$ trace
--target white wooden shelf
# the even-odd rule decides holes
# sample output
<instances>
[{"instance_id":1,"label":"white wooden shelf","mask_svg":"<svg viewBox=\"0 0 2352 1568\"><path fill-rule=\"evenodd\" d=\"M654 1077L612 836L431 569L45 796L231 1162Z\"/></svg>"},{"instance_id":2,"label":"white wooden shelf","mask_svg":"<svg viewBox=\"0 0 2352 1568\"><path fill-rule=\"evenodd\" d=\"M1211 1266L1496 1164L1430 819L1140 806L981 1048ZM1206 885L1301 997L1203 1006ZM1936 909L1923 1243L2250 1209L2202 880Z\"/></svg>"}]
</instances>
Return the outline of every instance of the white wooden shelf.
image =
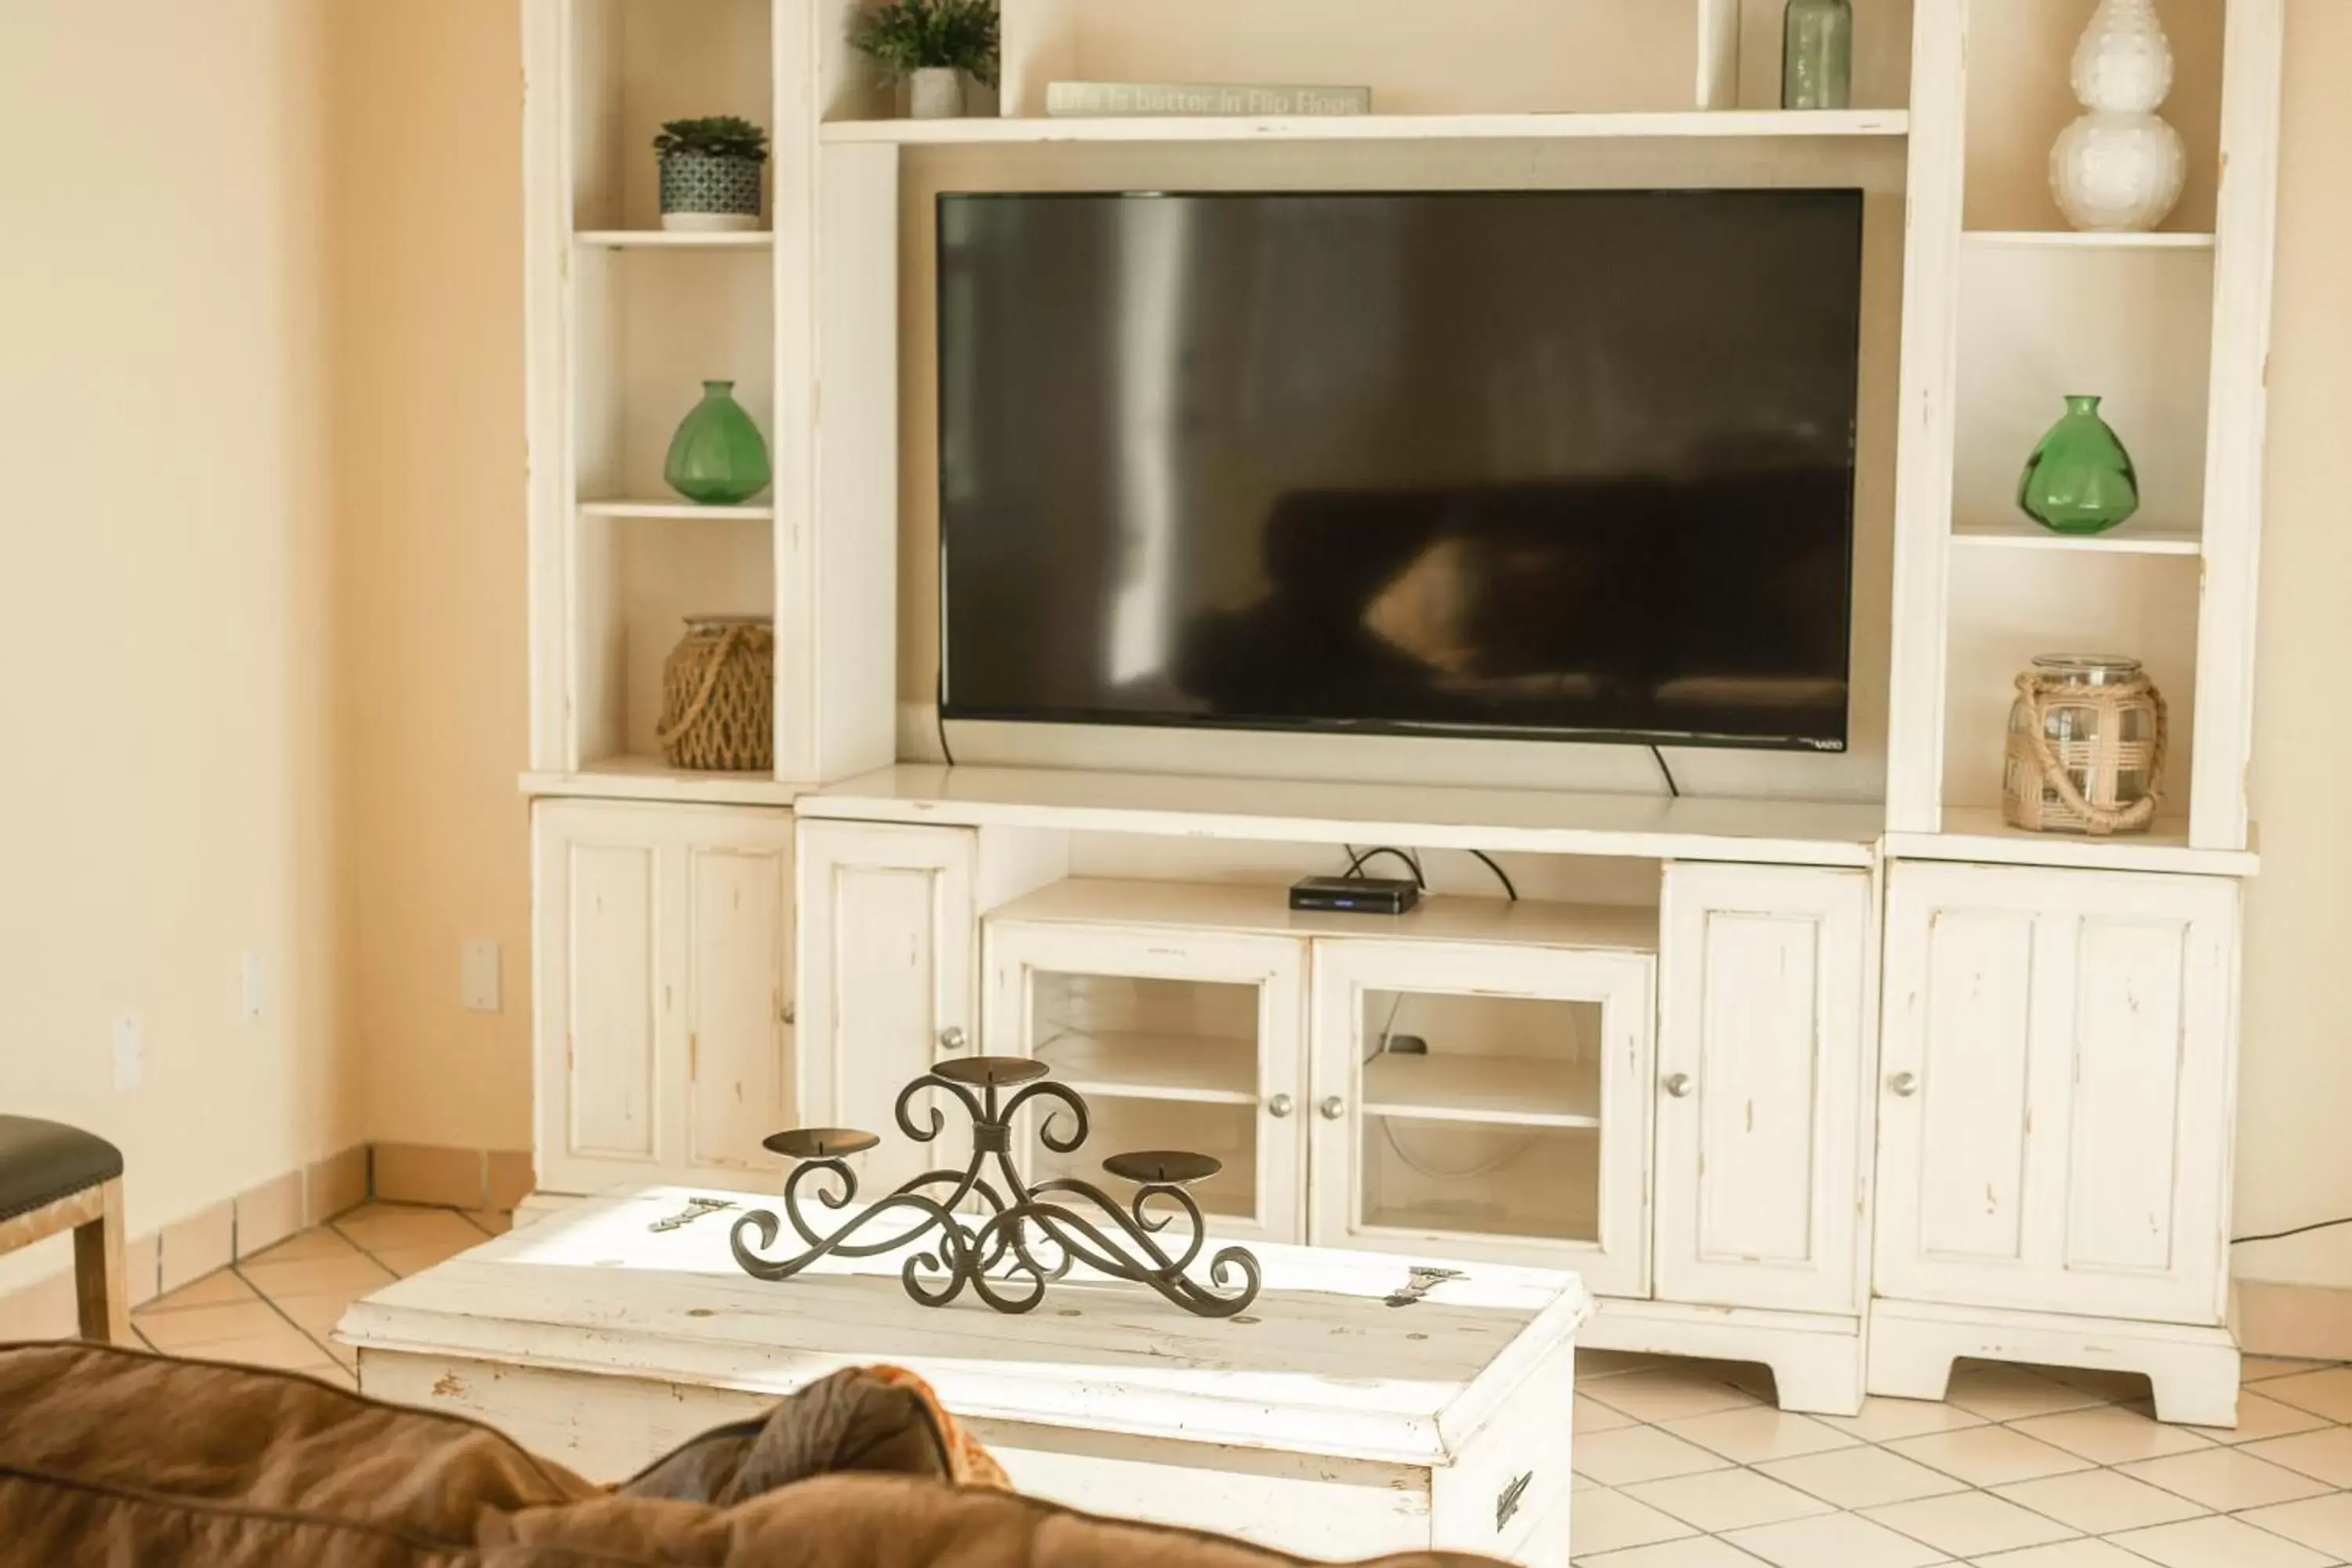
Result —
<instances>
[{"instance_id":1,"label":"white wooden shelf","mask_svg":"<svg viewBox=\"0 0 2352 1568\"><path fill-rule=\"evenodd\" d=\"M1654 907L1583 906L1555 902L1450 896L1428 897L1404 916L1290 910L1286 887L1072 878L992 910L991 921L1161 927L1292 936L1376 936L1424 941L1455 941L1655 953L1658 944L1658 910Z\"/></svg>"},{"instance_id":2,"label":"white wooden shelf","mask_svg":"<svg viewBox=\"0 0 2352 1568\"><path fill-rule=\"evenodd\" d=\"M2021 517L1957 521L1951 538L1956 546L2137 554L2196 556L2202 551L2201 535L2194 530L2143 527L2129 521L2108 532L2094 535L2072 535L2054 532Z\"/></svg>"},{"instance_id":3,"label":"white wooden shelf","mask_svg":"<svg viewBox=\"0 0 2352 1568\"><path fill-rule=\"evenodd\" d=\"M1223 775L1135 774L1075 770L898 764L801 797L803 816L845 820L1217 837L1273 842L1388 842L1418 847L1766 863L1867 867L1884 822L1877 804L1698 798L1242 778Z\"/></svg>"},{"instance_id":4,"label":"white wooden shelf","mask_svg":"<svg viewBox=\"0 0 2352 1568\"><path fill-rule=\"evenodd\" d=\"M725 520L772 521L776 513L772 503L736 505L707 505L677 499L631 500L610 499L581 501L577 509L579 515L590 518L661 520Z\"/></svg>"},{"instance_id":5,"label":"white wooden shelf","mask_svg":"<svg viewBox=\"0 0 2352 1568\"><path fill-rule=\"evenodd\" d=\"M2259 873L2259 855L2252 846L2242 851L2199 848L2189 846L2185 820L2160 818L2147 833L2104 837L2032 832L2007 826L1998 808L1947 806L1941 833L1889 832L1883 846L1888 858L2251 877Z\"/></svg>"},{"instance_id":6,"label":"white wooden shelf","mask_svg":"<svg viewBox=\"0 0 2352 1568\"><path fill-rule=\"evenodd\" d=\"M2070 231L2013 230L1970 230L1963 232L1963 244L1974 246L2040 248L2072 251L2130 249L2146 250L2212 250L2217 241L2212 233L2098 233Z\"/></svg>"},{"instance_id":7,"label":"white wooden shelf","mask_svg":"<svg viewBox=\"0 0 2352 1568\"><path fill-rule=\"evenodd\" d=\"M938 144L1095 142L1215 142L1523 140L1664 138L1737 138L1829 139L1903 137L1908 132L1908 113L1902 110L1788 111L1771 110L1685 110L1628 113L1520 113L1260 117L972 118L932 121L894 120L830 121L822 126L822 140L835 143Z\"/></svg>"},{"instance_id":8,"label":"white wooden shelf","mask_svg":"<svg viewBox=\"0 0 2352 1568\"><path fill-rule=\"evenodd\" d=\"M657 758L625 756L602 759L573 772L525 772L520 778L521 790L529 795L717 805L790 805L797 792L796 786L780 782L769 774L748 773L717 773L673 768Z\"/></svg>"},{"instance_id":9,"label":"white wooden shelf","mask_svg":"<svg viewBox=\"0 0 2352 1568\"><path fill-rule=\"evenodd\" d=\"M773 249L773 231L673 231L655 229L614 229L575 232L573 238L578 245L601 248L654 248L747 250Z\"/></svg>"},{"instance_id":10,"label":"white wooden shelf","mask_svg":"<svg viewBox=\"0 0 2352 1568\"><path fill-rule=\"evenodd\" d=\"M1034 1058L1053 1067L1056 1079L1083 1096L1243 1105L1257 1104L1257 1049L1253 1042L1204 1037L1105 1032L1097 1035L1064 1034L1035 1047Z\"/></svg>"},{"instance_id":11,"label":"white wooden shelf","mask_svg":"<svg viewBox=\"0 0 2352 1568\"><path fill-rule=\"evenodd\" d=\"M1363 1114L1415 1121L1467 1122L1497 1126L1599 1129L1601 1125L1599 1063L1529 1058L1382 1053L1367 1061L1363 1069Z\"/></svg>"}]
</instances>

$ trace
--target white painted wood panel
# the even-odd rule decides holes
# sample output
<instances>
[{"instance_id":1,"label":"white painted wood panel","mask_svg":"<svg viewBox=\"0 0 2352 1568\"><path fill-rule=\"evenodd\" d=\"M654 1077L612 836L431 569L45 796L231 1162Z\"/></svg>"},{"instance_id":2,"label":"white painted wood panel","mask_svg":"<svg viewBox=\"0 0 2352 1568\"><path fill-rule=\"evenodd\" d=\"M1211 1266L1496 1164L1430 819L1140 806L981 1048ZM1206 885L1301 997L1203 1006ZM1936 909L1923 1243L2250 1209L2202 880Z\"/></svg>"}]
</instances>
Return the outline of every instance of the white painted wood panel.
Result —
<instances>
[{"instance_id":1,"label":"white painted wood panel","mask_svg":"<svg viewBox=\"0 0 2352 1568\"><path fill-rule=\"evenodd\" d=\"M1066 1430L1024 1422L967 1418L963 1426L1003 1465L1015 1489L1090 1512L1230 1533L1317 1557L1379 1555L1426 1547L1431 1534L1431 1472L1426 1468ZM359 1375L370 1396L479 1421L595 1482L621 1481L713 1426L761 1417L773 1408L776 1395L709 1384L573 1372L389 1349L362 1350Z\"/></svg>"},{"instance_id":2,"label":"white painted wood panel","mask_svg":"<svg viewBox=\"0 0 2352 1568\"><path fill-rule=\"evenodd\" d=\"M1461 941L1655 952L1658 940L1656 910L1646 906L1584 905L1530 899L1514 902L1490 897L1425 896L1405 915L1375 919L1363 914L1307 911L1290 909L1288 887L1191 880L1150 880L1082 877L1055 881L993 911L1002 921L1255 932L1297 938L1360 936L1369 932L1413 941Z\"/></svg>"},{"instance_id":3,"label":"white painted wood panel","mask_svg":"<svg viewBox=\"0 0 2352 1568\"><path fill-rule=\"evenodd\" d=\"M824 1260L788 1282L757 1281L737 1268L728 1244L733 1215L777 1201L764 1194L669 1185L587 1200L357 1301L336 1330L347 1344L781 1394L843 1365L889 1360L919 1373L960 1415L1387 1464L1433 1466L1455 1458L1590 1315L1591 1300L1573 1274L1471 1261L1403 1307L1387 1303L1410 1282L1414 1259L1270 1244L1256 1247L1264 1286L1249 1321L1191 1318L1137 1284L1076 1272L1051 1287L1050 1310L1002 1315L967 1296L950 1308L923 1307L903 1291L900 1256ZM707 1195L733 1205L665 1231L650 1226Z\"/></svg>"},{"instance_id":4,"label":"white painted wood panel","mask_svg":"<svg viewBox=\"0 0 2352 1568\"><path fill-rule=\"evenodd\" d=\"M978 926L973 892L975 838L970 830L803 822L798 848L800 1103L813 1121L864 1129L882 1136L882 1145L858 1160L860 1180L867 1193L879 1193L936 1163L898 1131L894 1110L899 1090L937 1061L951 1029L970 1050L978 1037Z\"/></svg>"},{"instance_id":5,"label":"white painted wood panel","mask_svg":"<svg viewBox=\"0 0 2352 1568\"><path fill-rule=\"evenodd\" d=\"M1918 1301L2210 1325L2222 1321L2226 1284L2226 1217L2234 1085L2237 884L2223 879L1902 863L1890 877L1881 1124L1877 1282L1882 1294Z\"/></svg>"},{"instance_id":6,"label":"white painted wood panel","mask_svg":"<svg viewBox=\"0 0 2352 1568\"><path fill-rule=\"evenodd\" d=\"M1667 867L1655 1157L1657 1294L1664 1300L1846 1313L1859 1310L1858 1215L1863 1205L1864 1028L1870 879L1865 873L1676 864Z\"/></svg>"},{"instance_id":7,"label":"white painted wood panel","mask_svg":"<svg viewBox=\"0 0 2352 1568\"><path fill-rule=\"evenodd\" d=\"M656 1002L657 923L655 852L649 846L574 841L562 847L568 865L563 902L564 1003L569 1022L564 1080L570 1105L564 1143L566 1155L651 1160L655 1156L657 1036L663 1026Z\"/></svg>"},{"instance_id":8,"label":"white painted wood panel","mask_svg":"<svg viewBox=\"0 0 2352 1568\"><path fill-rule=\"evenodd\" d=\"M1087 772L1076 770L901 764L801 796L794 806L803 818L904 824L1024 826L1071 831L1175 835L1279 841L1390 842L1434 848L1868 867L1883 822L1878 807L1812 801L1706 799L1232 777Z\"/></svg>"},{"instance_id":9,"label":"white painted wood panel","mask_svg":"<svg viewBox=\"0 0 2352 1568\"><path fill-rule=\"evenodd\" d=\"M528 517L530 731L530 758L533 769L566 769L572 764L569 710L568 609L572 567L568 548L568 508L572 493L570 290L572 196L569 165L573 40L565 0L521 0L520 23L524 93L523 138L524 386L525 447Z\"/></svg>"},{"instance_id":10,"label":"white painted wood panel","mask_svg":"<svg viewBox=\"0 0 2352 1568\"><path fill-rule=\"evenodd\" d=\"M2184 1123L2185 989L2189 932L2177 919L2085 918L2076 929L2067 1225L2065 1262L2067 1268L2124 1273L2162 1271L2170 1266L2175 1237L2174 1203Z\"/></svg>"},{"instance_id":11,"label":"white painted wood panel","mask_svg":"<svg viewBox=\"0 0 2352 1568\"><path fill-rule=\"evenodd\" d=\"M1977 1264L2023 1263L2026 1255L2027 1129L2031 1116L2035 921L2032 910L1950 909L1935 913L1926 954L1924 1035L1914 1076L1926 1087L1905 1098L1916 1100L1916 1155L1904 1166L1907 1176L1916 1163L1919 1248L1927 1257ZM1883 1146L1891 1152L1907 1146L1913 1134L1909 1111L1897 1106L1883 1110ZM1890 1200L1915 1193L1894 1189Z\"/></svg>"},{"instance_id":12,"label":"white painted wood panel","mask_svg":"<svg viewBox=\"0 0 2352 1568\"><path fill-rule=\"evenodd\" d=\"M1307 1151L1306 943L1288 938L1215 931L1102 928L992 917L985 926L985 1042L992 1054L1055 1056L1054 1046L1076 1034L1096 1110L1111 1110L1122 1071L1135 1076L1144 1099L1172 1102L1150 1124L1171 1129L1239 1127L1251 1146L1244 1162L1198 1142L1181 1144L1224 1159L1235 1179L1248 1181L1240 1212L1221 1215L1215 1228L1243 1237L1296 1243L1306 1232ZM1229 1040L1248 1053L1247 1094L1232 1116L1186 1109L1181 1088L1187 1057L1204 1073L1221 1068L1234 1055ZM1094 1005L1114 1029L1149 1030L1141 1050L1120 1055L1117 1032L1105 1043L1083 1039L1097 1019L1078 1015L1088 1000L1066 994L1071 979L1175 983L1149 988L1127 987ZM1101 1158L1121 1151L1107 1142L1057 1163L1092 1180ZM1223 1072L1188 1100L1194 1107L1233 1100ZM1226 991L1240 1005L1195 1000L1202 988ZM1020 1153L1034 1165L1044 1156L1025 1137Z\"/></svg>"},{"instance_id":13,"label":"white painted wood panel","mask_svg":"<svg viewBox=\"0 0 2352 1568\"><path fill-rule=\"evenodd\" d=\"M540 1187L552 1193L589 1193L625 1180L688 1179L712 1172L773 1171L758 1141L788 1121L792 819L785 811L553 800L535 806L535 1150Z\"/></svg>"},{"instance_id":14,"label":"white painted wood panel","mask_svg":"<svg viewBox=\"0 0 2352 1568\"><path fill-rule=\"evenodd\" d=\"M687 1158L697 1168L772 1168L774 1162L761 1150L761 1139L793 1123L785 986L793 952L791 856L789 842L761 850L694 847L687 851L688 936L686 962L689 977Z\"/></svg>"},{"instance_id":15,"label":"white painted wood panel","mask_svg":"<svg viewBox=\"0 0 2352 1568\"><path fill-rule=\"evenodd\" d=\"M2197 667L2200 746L2191 789L2190 839L2201 848L2237 849L2248 844L2247 767L2252 755L2255 654L2280 146L2280 80L2284 43L2284 0L2228 0L2225 20L2220 160L2204 504L2206 562Z\"/></svg>"},{"instance_id":16,"label":"white painted wood panel","mask_svg":"<svg viewBox=\"0 0 2352 1568\"><path fill-rule=\"evenodd\" d=\"M1517 1563L1561 1563L1568 1562L1565 1525L1550 1516L1569 1507L1573 1455L1574 1347L1566 1344L1554 1349L1526 1378L1507 1409L1487 1424L1457 1452L1453 1464L1432 1470L1431 1539L1439 1548L1478 1552Z\"/></svg>"},{"instance_id":17,"label":"white painted wood panel","mask_svg":"<svg viewBox=\"0 0 2352 1568\"><path fill-rule=\"evenodd\" d=\"M1904 268L1895 497L1885 826L1931 834L1938 829L1944 776L1947 583L1953 500L1962 220L1966 163L1969 0L1914 0L1909 95L1914 124L1907 144L1907 225Z\"/></svg>"},{"instance_id":18,"label":"white painted wood panel","mask_svg":"<svg viewBox=\"0 0 2352 1568\"><path fill-rule=\"evenodd\" d=\"M1642 1296L1649 1294L1650 1078L1654 1030L1654 960L1641 954L1367 939L1315 943L1312 986L1311 1238L1316 1245L1522 1262L1575 1269L1598 1294ZM1397 1000L1372 1010L1375 997L1424 998L1444 1016L1472 1001L1486 1005L1468 1055L1504 1056L1513 1010L1531 1002L1580 1004L1599 1016L1591 1036L1556 1043L1530 1064L1553 1063L1564 1085L1598 1071L1598 1131L1531 1128L1504 1120L1475 1131L1449 1116L1439 1129L1412 1125L1418 1153L1395 1148L1403 1134L1370 1107L1366 1062L1379 1052L1383 1018L1396 1016ZM1366 1151L1374 1137L1389 1146L1381 1164L1420 1196L1406 1206L1381 1205L1372 1195L1377 1173ZM1510 1220L1516 1235L1433 1217L1461 1206ZM1449 1037L1431 1041L1430 1075L1444 1068ZM1553 1009L1536 1015L1546 1035L1557 1027Z\"/></svg>"},{"instance_id":19,"label":"white painted wood panel","mask_svg":"<svg viewBox=\"0 0 2352 1568\"><path fill-rule=\"evenodd\" d=\"M885 120L828 123L822 132L827 144L971 145L1265 143L1585 142L1644 139L1693 142L1769 140L1805 144L1905 136L1910 121L1905 110L1880 109L1794 112L1753 110L1488 113L1260 117L976 118L934 121Z\"/></svg>"}]
</instances>

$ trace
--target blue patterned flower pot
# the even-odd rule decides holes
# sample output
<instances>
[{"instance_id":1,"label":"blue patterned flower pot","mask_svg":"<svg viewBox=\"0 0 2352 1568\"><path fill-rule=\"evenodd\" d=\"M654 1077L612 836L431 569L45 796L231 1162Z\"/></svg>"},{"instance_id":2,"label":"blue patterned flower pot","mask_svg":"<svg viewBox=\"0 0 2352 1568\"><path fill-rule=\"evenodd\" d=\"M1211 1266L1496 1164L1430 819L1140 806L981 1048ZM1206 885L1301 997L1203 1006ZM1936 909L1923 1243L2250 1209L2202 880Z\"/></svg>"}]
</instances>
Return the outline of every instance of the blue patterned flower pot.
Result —
<instances>
[{"instance_id":1,"label":"blue patterned flower pot","mask_svg":"<svg viewBox=\"0 0 2352 1568\"><path fill-rule=\"evenodd\" d=\"M663 227L668 230L754 230L760 226L761 215L761 163L750 159L721 157L704 153L677 152L659 157L659 192Z\"/></svg>"}]
</instances>

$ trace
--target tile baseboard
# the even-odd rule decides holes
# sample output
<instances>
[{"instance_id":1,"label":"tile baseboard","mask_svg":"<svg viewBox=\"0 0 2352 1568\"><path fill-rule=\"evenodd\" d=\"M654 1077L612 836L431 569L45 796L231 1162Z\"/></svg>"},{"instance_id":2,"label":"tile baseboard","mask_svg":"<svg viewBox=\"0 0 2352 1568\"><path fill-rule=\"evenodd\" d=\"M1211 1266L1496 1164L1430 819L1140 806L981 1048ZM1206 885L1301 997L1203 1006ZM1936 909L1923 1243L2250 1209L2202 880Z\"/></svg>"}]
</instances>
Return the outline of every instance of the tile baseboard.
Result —
<instances>
[{"instance_id":1,"label":"tile baseboard","mask_svg":"<svg viewBox=\"0 0 2352 1568\"><path fill-rule=\"evenodd\" d=\"M2231 1322L2243 1353L2296 1360L2352 1361L2352 1289L2242 1279L2233 1282Z\"/></svg>"},{"instance_id":2,"label":"tile baseboard","mask_svg":"<svg viewBox=\"0 0 2352 1568\"><path fill-rule=\"evenodd\" d=\"M126 1242L126 1272L133 1308L375 1198L479 1210L511 1210L532 1188L532 1161L528 1152L443 1149L430 1146L362 1143L268 1179L233 1196L152 1231L133 1235ZM0 1292L0 1341L70 1337L79 1331L70 1261L11 1291ZM139 1180L135 1163L128 1180Z\"/></svg>"},{"instance_id":3,"label":"tile baseboard","mask_svg":"<svg viewBox=\"0 0 2352 1568\"><path fill-rule=\"evenodd\" d=\"M534 1189L533 1156L528 1152L473 1149L380 1142L372 1147L371 1194L378 1200L446 1205L467 1210L511 1210Z\"/></svg>"}]
</instances>

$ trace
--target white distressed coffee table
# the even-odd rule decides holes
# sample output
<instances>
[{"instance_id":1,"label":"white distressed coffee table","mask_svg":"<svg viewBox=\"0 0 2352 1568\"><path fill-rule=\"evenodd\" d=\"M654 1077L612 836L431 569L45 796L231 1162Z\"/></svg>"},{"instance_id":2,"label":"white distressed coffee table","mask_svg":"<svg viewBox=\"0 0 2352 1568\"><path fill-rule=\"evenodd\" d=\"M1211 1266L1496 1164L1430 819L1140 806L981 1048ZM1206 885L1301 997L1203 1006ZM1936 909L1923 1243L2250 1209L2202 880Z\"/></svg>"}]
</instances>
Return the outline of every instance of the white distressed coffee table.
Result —
<instances>
[{"instance_id":1,"label":"white distressed coffee table","mask_svg":"<svg viewBox=\"0 0 2352 1568\"><path fill-rule=\"evenodd\" d=\"M1433 1285L1400 1258L1280 1246L1257 1246L1265 1287L1245 1315L1223 1321L1189 1317L1142 1286L1095 1278L1058 1281L1032 1314L1003 1316L971 1300L932 1310L908 1299L892 1265L826 1263L782 1284L751 1279L730 1258L727 1231L744 1207L775 1208L776 1199L698 1189L657 1188L588 1200L356 1301L339 1326L368 1394L477 1417L593 1479L618 1479L703 1428L758 1413L775 1398L843 1366L890 1361L923 1375L1026 1492L1099 1511L1233 1533L1307 1556L1349 1558L1435 1546L1566 1568L1575 1331L1592 1304L1573 1274L1454 1261ZM699 1195L736 1205L658 1232Z\"/></svg>"}]
</instances>

